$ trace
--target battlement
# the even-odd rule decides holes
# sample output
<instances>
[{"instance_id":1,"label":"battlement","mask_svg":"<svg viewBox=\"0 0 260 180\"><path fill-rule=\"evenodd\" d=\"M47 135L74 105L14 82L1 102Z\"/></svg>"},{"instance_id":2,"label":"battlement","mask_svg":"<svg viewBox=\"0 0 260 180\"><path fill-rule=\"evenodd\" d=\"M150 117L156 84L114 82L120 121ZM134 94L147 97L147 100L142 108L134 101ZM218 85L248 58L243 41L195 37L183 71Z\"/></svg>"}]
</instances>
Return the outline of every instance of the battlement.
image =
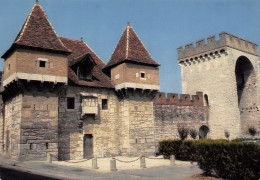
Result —
<instances>
[{"instance_id":1,"label":"battlement","mask_svg":"<svg viewBox=\"0 0 260 180\"><path fill-rule=\"evenodd\" d=\"M203 92L196 92L196 95L182 94L178 95L180 94L171 93L165 94L167 93L160 92L159 94L158 92L155 98L155 101L154 101L156 105L170 105L187 106L204 106Z\"/></svg>"},{"instance_id":2,"label":"battlement","mask_svg":"<svg viewBox=\"0 0 260 180\"><path fill-rule=\"evenodd\" d=\"M216 54L223 52L224 52L226 47L230 47L258 56L258 46L255 44L251 42L247 41L225 32L223 32L219 34L219 38L217 41L217 37L216 35L208 37L207 39L207 43L206 44L205 39L197 40L195 48L193 44L194 43L190 43L184 46L186 47L184 49L181 45L177 50L178 54L178 60L179 62L188 60L190 56L195 56L196 54L199 58L200 57L207 55ZM214 52L209 52L212 51Z\"/></svg>"}]
</instances>

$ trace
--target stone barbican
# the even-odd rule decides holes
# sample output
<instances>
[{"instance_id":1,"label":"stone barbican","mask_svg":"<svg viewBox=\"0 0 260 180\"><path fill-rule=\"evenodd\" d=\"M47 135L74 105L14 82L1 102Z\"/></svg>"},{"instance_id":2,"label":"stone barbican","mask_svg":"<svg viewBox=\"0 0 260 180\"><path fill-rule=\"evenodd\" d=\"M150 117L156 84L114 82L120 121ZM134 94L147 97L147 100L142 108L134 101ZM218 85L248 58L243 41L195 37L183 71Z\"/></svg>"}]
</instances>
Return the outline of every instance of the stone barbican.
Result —
<instances>
[{"instance_id":1,"label":"stone barbican","mask_svg":"<svg viewBox=\"0 0 260 180\"><path fill-rule=\"evenodd\" d=\"M48 152L60 160L73 160L92 157L103 157L119 155L131 156L150 155L157 151L157 145L160 140L178 137L177 126L181 124L198 131L201 138L224 138L224 129L230 130L230 138L240 137L250 123L259 127L259 69L257 49L257 45L225 33L220 33L220 40L216 40L215 36L208 38L207 45L204 39L197 42L195 47L191 44L178 48L178 62L181 68L184 95L159 93L159 64L152 58L131 26L127 25L107 65L82 41L59 37L48 20L42 8L37 2L32 9L19 33L11 46L2 57L5 61L2 79L0 126L0 137L1 152L4 156L18 161L39 160L46 160Z\"/></svg>"}]
</instances>

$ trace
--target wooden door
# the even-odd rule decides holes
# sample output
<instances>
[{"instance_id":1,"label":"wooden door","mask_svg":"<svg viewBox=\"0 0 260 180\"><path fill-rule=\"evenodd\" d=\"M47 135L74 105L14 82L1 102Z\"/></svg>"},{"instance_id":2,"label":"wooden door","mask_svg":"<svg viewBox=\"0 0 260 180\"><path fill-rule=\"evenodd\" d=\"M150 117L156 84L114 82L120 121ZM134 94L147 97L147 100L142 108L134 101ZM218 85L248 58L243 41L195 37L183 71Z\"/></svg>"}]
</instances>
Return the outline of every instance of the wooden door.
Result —
<instances>
[{"instance_id":1,"label":"wooden door","mask_svg":"<svg viewBox=\"0 0 260 180\"><path fill-rule=\"evenodd\" d=\"M85 134L84 137L84 158L91 158L93 155L93 135L91 134Z\"/></svg>"}]
</instances>

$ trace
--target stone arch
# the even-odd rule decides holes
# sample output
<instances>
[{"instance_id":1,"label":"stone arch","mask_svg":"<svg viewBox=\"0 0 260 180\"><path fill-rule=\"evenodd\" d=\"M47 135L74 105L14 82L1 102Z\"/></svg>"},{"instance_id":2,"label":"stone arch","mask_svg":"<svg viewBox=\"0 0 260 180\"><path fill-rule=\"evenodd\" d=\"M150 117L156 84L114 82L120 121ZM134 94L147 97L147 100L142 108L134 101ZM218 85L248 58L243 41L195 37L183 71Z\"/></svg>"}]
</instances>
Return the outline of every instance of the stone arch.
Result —
<instances>
[{"instance_id":1,"label":"stone arch","mask_svg":"<svg viewBox=\"0 0 260 180\"><path fill-rule=\"evenodd\" d=\"M256 83L256 76L254 68L251 62L248 58L244 56L241 56L237 59L235 69L236 81L237 91L238 103L238 107L241 108L246 108L246 106L253 103L254 99L257 95L255 83Z\"/></svg>"},{"instance_id":2,"label":"stone arch","mask_svg":"<svg viewBox=\"0 0 260 180\"><path fill-rule=\"evenodd\" d=\"M205 139L209 131L209 130L208 126L204 125L202 125L199 129L199 139Z\"/></svg>"}]
</instances>

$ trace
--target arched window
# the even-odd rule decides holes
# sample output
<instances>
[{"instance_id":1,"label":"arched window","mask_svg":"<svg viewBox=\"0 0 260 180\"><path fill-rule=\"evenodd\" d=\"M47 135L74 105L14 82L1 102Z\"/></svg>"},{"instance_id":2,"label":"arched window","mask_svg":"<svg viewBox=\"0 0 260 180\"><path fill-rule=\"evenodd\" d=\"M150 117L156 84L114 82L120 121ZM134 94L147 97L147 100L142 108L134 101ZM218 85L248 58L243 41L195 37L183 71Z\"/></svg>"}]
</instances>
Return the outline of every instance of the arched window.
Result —
<instances>
[{"instance_id":1,"label":"arched window","mask_svg":"<svg viewBox=\"0 0 260 180\"><path fill-rule=\"evenodd\" d=\"M206 94L204 95L205 105L208 106L209 106L209 104L208 95Z\"/></svg>"},{"instance_id":2,"label":"arched window","mask_svg":"<svg viewBox=\"0 0 260 180\"><path fill-rule=\"evenodd\" d=\"M199 139L205 139L209 131L209 130L208 126L204 125L202 125L199 130Z\"/></svg>"}]
</instances>

